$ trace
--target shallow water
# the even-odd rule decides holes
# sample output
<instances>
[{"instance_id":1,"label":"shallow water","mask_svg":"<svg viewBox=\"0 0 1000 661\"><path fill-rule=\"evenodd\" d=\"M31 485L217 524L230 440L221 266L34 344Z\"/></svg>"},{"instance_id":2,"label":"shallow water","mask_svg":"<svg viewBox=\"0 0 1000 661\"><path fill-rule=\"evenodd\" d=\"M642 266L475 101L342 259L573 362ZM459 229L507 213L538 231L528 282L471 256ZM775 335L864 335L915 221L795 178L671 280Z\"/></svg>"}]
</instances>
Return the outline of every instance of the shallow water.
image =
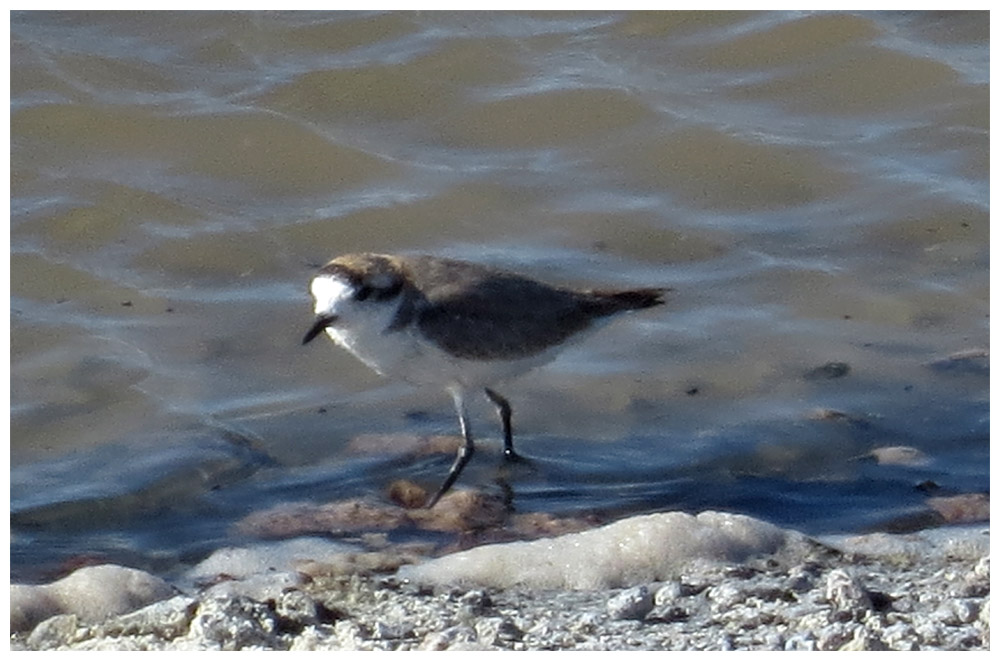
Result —
<instances>
[{"instance_id":1,"label":"shallow water","mask_svg":"<svg viewBox=\"0 0 1000 661\"><path fill-rule=\"evenodd\" d=\"M502 475L518 509L556 512L726 509L819 533L877 528L922 506L930 482L946 493L988 490L988 356L989 288L989 14L981 13L15 13L11 21L11 440L12 576L29 579L90 556L167 569L232 541L231 522L275 502L344 498L375 493L402 476L434 487L451 459L358 456L347 445L362 433L454 433L456 425L446 394L386 382L328 343L299 344L312 315L306 285L313 270L333 255L362 250L428 252L504 266L559 284L608 287L669 286L669 305L622 318L535 372L501 388L514 407L518 447L532 463L498 473L498 430L487 402L473 406L474 426L485 439L461 483L488 488ZM857 459L873 447L913 445L931 458L921 466L885 466Z\"/></svg>"}]
</instances>

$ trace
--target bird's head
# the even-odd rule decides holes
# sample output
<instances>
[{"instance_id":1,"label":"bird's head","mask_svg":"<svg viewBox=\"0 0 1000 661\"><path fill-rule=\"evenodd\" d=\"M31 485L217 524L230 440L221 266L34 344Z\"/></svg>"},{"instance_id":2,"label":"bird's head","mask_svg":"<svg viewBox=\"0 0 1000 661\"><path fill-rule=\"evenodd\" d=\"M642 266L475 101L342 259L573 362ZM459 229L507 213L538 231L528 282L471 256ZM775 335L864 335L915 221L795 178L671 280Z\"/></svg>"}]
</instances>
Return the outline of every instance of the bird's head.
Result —
<instances>
[{"instance_id":1,"label":"bird's head","mask_svg":"<svg viewBox=\"0 0 1000 661\"><path fill-rule=\"evenodd\" d=\"M310 289L314 302L315 321L303 338L303 344L308 343L326 329L361 324L391 315L396 310L405 281L399 261L391 256L366 253L339 256L321 268L311 281Z\"/></svg>"}]
</instances>

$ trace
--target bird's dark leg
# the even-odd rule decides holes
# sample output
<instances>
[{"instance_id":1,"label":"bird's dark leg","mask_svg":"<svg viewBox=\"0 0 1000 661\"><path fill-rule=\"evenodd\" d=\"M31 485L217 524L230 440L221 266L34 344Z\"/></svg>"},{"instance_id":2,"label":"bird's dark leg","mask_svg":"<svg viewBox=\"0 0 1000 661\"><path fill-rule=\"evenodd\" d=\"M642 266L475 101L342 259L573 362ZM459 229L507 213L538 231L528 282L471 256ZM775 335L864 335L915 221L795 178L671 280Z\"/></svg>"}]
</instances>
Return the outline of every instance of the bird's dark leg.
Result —
<instances>
[{"instance_id":1,"label":"bird's dark leg","mask_svg":"<svg viewBox=\"0 0 1000 661\"><path fill-rule=\"evenodd\" d=\"M498 414L501 421L504 440L504 457L513 461L521 458L514 450L513 445L511 421L511 408L509 402L501 395L495 391L489 388L484 388L485 392L490 401L496 405Z\"/></svg>"},{"instance_id":2,"label":"bird's dark leg","mask_svg":"<svg viewBox=\"0 0 1000 661\"><path fill-rule=\"evenodd\" d=\"M460 388L453 388L451 391L459 418L464 444L460 448L445 480L433 497L429 500L426 506L430 510L438 501L452 486L472 456L475 450L468 418L464 403L464 394Z\"/></svg>"}]
</instances>

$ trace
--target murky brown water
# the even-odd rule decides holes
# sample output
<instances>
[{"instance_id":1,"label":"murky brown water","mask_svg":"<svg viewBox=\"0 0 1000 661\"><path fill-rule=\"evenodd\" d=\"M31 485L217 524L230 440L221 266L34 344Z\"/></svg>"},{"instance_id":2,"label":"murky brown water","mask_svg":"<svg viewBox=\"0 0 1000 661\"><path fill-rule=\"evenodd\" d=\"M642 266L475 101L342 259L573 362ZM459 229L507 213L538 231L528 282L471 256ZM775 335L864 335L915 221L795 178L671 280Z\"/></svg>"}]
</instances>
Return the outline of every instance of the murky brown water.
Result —
<instances>
[{"instance_id":1,"label":"murky brown water","mask_svg":"<svg viewBox=\"0 0 1000 661\"><path fill-rule=\"evenodd\" d=\"M528 509L726 507L810 529L852 529L916 505L913 484L925 479L955 490L988 488L988 366L981 356L932 366L955 352L989 348L989 40L988 13L426 13L15 13L11 21L11 445L15 572L56 548L63 555L93 551L169 555L226 538L226 521L273 500L340 497L377 491L395 476L434 482L447 470L448 458L390 465L348 455L347 442L362 432L451 433L455 426L447 396L387 383L332 346L298 344L312 314L305 287L314 268L336 254L354 251L423 251L500 265L563 284L602 286L664 285L675 289L668 307L624 318L540 370L507 386L523 451L537 468L512 479L519 506ZM877 445L915 445L937 460L921 473L862 467L852 459ZM485 449L463 480L488 486L496 463ZM486 404L473 410L479 429L497 435ZM852 425L814 419L817 408L845 412ZM840 378L805 374L828 363L847 363Z\"/></svg>"}]
</instances>

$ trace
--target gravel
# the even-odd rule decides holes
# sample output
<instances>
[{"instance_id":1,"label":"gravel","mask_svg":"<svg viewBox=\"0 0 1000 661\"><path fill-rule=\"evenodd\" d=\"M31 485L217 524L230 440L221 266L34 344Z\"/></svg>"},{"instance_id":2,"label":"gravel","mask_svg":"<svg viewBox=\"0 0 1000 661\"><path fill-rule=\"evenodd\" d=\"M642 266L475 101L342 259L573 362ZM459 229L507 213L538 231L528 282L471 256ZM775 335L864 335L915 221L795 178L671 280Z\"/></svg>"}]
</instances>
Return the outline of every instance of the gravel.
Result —
<instances>
[{"instance_id":1,"label":"gravel","mask_svg":"<svg viewBox=\"0 0 1000 661\"><path fill-rule=\"evenodd\" d=\"M989 572L988 527L939 532L936 537L902 536L860 537L824 541L790 558L764 554L738 562L693 560L668 579L619 588L584 590L429 586L375 571L258 574L251 577L253 590L229 586L224 578L95 624L69 612L56 615L10 637L13 650L674 650L989 650Z\"/></svg>"}]
</instances>

